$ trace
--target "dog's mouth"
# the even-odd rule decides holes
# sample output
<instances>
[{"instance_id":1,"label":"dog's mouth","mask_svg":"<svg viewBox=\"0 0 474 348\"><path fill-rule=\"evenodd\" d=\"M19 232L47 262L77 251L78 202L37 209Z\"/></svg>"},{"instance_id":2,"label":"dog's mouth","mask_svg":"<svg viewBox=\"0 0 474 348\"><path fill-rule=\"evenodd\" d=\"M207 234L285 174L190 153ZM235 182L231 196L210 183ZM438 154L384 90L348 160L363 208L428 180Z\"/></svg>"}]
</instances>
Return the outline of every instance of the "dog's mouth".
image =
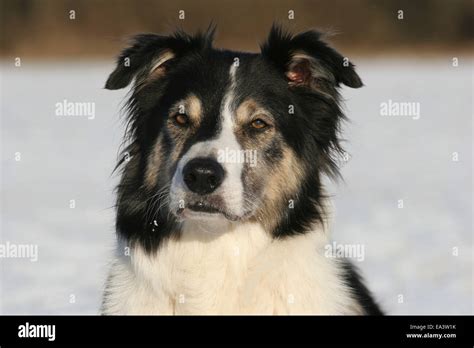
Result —
<instances>
[{"instance_id":1,"label":"dog's mouth","mask_svg":"<svg viewBox=\"0 0 474 348\"><path fill-rule=\"evenodd\" d=\"M243 218L231 213L224 209L215 206L203 201L198 201L187 205L183 208L178 208L177 215L182 218L197 218L201 219L212 218L217 218L220 216L222 216L228 220L233 221L237 221Z\"/></svg>"}]
</instances>

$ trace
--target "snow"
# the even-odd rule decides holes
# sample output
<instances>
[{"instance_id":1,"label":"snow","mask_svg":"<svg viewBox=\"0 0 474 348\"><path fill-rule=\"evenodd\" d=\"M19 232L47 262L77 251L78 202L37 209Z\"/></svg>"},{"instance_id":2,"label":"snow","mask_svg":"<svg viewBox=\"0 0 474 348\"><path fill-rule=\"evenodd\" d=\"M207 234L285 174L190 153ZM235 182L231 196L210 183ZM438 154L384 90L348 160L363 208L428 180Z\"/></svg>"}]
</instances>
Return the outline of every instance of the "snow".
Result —
<instances>
[{"instance_id":1,"label":"snow","mask_svg":"<svg viewBox=\"0 0 474 348\"><path fill-rule=\"evenodd\" d=\"M342 90L350 123L344 127L345 146L352 158L341 168L345 182L329 185L329 191L334 198L335 214L332 238L339 243L364 245L365 255L363 262L354 261L362 271L376 297L389 314L473 314L472 178L472 58L461 58L459 67L453 67L450 57L429 60L401 59L356 60L365 88ZM37 263L26 259L0 258L0 314L97 314L110 257L114 247L114 187L119 179L112 174L123 132L123 124L119 117L122 101L127 91L109 91L102 89L113 62L23 62L22 68L5 61L1 65L1 228L0 243L37 244L39 252ZM397 102L419 102L421 114L418 120L405 116L380 116L380 103ZM55 115L56 104L65 101L95 103L95 118ZM453 161L453 152L458 152L458 161ZM21 161L16 161L17 152L21 152ZM70 200L75 200L75 208L70 208ZM399 200L403 200L403 208L398 208Z\"/></svg>"}]
</instances>

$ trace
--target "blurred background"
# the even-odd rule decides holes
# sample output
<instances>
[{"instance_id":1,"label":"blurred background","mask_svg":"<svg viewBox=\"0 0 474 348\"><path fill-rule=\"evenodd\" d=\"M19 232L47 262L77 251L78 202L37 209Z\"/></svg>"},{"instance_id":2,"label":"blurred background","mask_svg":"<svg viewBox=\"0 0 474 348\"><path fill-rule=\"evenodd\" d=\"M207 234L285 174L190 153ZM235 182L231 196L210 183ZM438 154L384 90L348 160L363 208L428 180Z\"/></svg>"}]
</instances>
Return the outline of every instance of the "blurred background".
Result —
<instances>
[{"instance_id":1,"label":"blurred background","mask_svg":"<svg viewBox=\"0 0 474 348\"><path fill-rule=\"evenodd\" d=\"M200 1L180 0L169 1L145 0L134 1L130 0L2 0L2 33L1 38L2 56L31 55L37 57L77 58L102 57L112 55L123 45L123 38L137 32L164 32L172 30L178 26L188 30L204 29L212 20L218 25L219 33L216 42L217 46L230 46L240 50L255 50L258 44L264 37L273 21L278 21L295 31L303 30L314 27L337 34L332 40L336 47L340 46L350 53L364 53L374 55L385 53L409 53L416 54L431 53L454 47L458 50L469 51L472 47L474 14L472 1L466 0L394 0L334 0L330 1L312 0L239 0L204 0ZM399 19L399 10L403 11L403 19ZM70 11L74 11L75 19L71 19ZM293 19L289 19L289 11L293 11Z\"/></svg>"},{"instance_id":2,"label":"blurred background","mask_svg":"<svg viewBox=\"0 0 474 348\"><path fill-rule=\"evenodd\" d=\"M342 164L343 183L327 183L336 207L332 233L336 243L363 245L365 252L363 261L354 260L384 309L390 314L473 314L472 182L473 2L468 0L441 0L393 1L389 0L267 1L258 0L184 1L118 0L112 1L0 0L0 97L1 155L0 244L30 244L38 247L38 260L0 257L0 314L93 314L98 312L101 293L114 246L114 187L119 179L112 175L124 129L120 105L128 90L106 91L103 87L117 54L131 35L141 32L171 33L177 26L189 31L206 28L212 20L218 26L215 46L257 52L273 21L277 21L293 32L315 28L332 33L329 41L355 64L366 87L356 90L342 89L349 121L344 128L344 145L351 158ZM57 116L57 104L64 101L94 104L94 116ZM419 108L418 115L385 116L381 109L387 103L415 103Z\"/></svg>"}]
</instances>

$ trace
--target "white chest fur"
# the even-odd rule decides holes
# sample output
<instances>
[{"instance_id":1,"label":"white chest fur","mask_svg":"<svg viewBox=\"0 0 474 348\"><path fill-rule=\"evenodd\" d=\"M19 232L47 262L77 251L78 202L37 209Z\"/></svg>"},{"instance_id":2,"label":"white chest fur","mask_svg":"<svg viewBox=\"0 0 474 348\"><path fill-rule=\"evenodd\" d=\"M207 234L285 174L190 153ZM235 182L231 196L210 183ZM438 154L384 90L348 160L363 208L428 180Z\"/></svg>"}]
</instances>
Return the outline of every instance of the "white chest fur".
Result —
<instances>
[{"instance_id":1,"label":"white chest fur","mask_svg":"<svg viewBox=\"0 0 474 348\"><path fill-rule=\"evenodd\" d=\"M103 314L360 314L360 308L352 298L342 278L337 260L324 257L324 245L328 242L323 230L280 240L271 239L258 224L248 223L229 228L225 232L204 230L198 225L185 227L179 240L170 239L163 243L159 251L153 256L147 255L139 246L133 249L130 256L119 255L112 267L104 299Z\"/></svg>"}]
</instances>

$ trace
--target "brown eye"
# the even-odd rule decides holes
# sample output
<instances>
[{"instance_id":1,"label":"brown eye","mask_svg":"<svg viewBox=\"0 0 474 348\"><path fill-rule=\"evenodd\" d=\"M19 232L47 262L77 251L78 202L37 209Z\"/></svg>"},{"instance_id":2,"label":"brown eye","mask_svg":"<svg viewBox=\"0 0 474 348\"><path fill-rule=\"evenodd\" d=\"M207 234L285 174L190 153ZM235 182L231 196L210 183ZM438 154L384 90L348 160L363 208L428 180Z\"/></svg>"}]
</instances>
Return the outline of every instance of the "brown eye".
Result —
<instances>
[{"instance_id":1,"label":"brown eye","mask_svg":"<svg viewBox=\"0 0 474 348\"><path fill-rule=\"evenodd\" d=\"M257 119L251 122L251 127L257 129L262 129L267 127L268 125L267 123L260 119Z\"/></svg>"},{"instance_id":2,"label":"brown eye","mask_svg":"<svg viewBox=\"0 0 474 348\"><path fill-rule=\"evenodd\" d=\"M177 125L181 126L185 126L187 125L189 120L188 121L188 116L185 114L178 114L174 116L174 119Z\"/></svg>"}]
</instances>

